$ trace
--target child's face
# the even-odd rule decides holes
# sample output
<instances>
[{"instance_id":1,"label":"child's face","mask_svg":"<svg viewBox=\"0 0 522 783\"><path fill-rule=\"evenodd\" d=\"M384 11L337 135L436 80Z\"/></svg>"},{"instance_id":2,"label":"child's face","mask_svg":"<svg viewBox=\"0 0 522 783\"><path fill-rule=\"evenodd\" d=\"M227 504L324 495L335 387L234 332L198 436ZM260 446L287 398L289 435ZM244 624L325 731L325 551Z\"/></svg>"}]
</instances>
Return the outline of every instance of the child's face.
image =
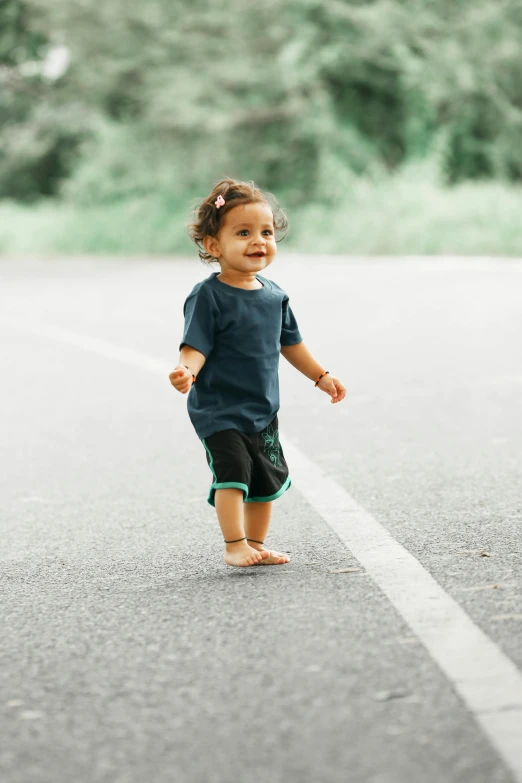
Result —
<instances>
[{"instance_id":1,"label":"child's face","mask_svg":"<svg viewBox=\"0 0 522 783\"><path fill-rule=\"evenodd\" d=\"M255 203L253 204L239 205L230 210L226 215L217 237L205 237L205 247L214 257L218 258L221 264L222 271L231 271L251 277L269 265L275 257L277 250L275 239L272 210L267 203Z\"/></svg>"}]
</instances>

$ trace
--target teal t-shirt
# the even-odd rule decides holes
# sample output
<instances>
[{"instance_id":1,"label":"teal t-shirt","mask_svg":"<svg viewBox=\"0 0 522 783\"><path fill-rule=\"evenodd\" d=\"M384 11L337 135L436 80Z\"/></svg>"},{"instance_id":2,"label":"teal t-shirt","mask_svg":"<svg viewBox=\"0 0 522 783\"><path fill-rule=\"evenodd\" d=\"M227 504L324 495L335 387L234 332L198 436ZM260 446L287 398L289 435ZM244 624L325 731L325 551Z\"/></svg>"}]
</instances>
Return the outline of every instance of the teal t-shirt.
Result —
<instances>
[{"instance_id":1,"label":"teal t-shirt","mask_svg":"<svg viewBox=\"0 0 522 783\"><path fill-rule=\"evenodd\" d=\"M203 353L207 359L188 395L187 411L199 438L205 438L216 432L232 428L248 433L261 432L272 420L280 407L278 367L281 346L295 344L303 341L289 303L289 297L276 283L260 275L255 276L263 285L261 289L249 290L233 287L217 279L218 272L214 272L207 278L196 284L184 303L183 312L185 319L183 335L179 350L186 344Z\"/></svg>"}]
</instances>

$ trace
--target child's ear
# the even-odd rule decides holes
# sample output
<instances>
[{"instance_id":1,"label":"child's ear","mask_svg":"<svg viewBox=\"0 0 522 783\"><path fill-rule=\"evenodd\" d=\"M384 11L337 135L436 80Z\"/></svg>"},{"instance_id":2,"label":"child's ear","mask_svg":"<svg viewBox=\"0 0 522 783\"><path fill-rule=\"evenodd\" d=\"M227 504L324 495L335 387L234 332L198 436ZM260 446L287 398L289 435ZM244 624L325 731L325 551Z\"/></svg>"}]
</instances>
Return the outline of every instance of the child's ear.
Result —
<instances>
[{"instance_id":1,"label":"child's ear","mask_svg":"<svg viewBox=\"0 0 522 783\"><path fill-rule=\"evenodd\" d=\"M208 235L203 238L203 244L205 249L209 254L215 258L219 258L220 254L219 248L219 244L216 238Z\"/></svg>"}]
</instances>

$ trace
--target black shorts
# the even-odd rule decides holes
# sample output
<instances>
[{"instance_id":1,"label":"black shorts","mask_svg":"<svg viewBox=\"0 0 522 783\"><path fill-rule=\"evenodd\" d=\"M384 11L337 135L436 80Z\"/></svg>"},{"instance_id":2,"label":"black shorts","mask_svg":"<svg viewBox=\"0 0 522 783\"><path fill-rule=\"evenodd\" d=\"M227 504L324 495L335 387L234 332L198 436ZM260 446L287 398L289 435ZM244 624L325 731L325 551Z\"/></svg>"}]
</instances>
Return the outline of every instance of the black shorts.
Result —
<instances>
[{"instance_id":1,"label":"black shorts","mask_svg":"<svg viewBox=\"0 0 522 783\"><path fill-rule=\"evenodd\" d=\"M288 473L288 468L279 439L278 421L277 414L272 421L263 431L256 433L245 433L235 429L228 429L213 434L202 440L206 450L207 461L213 474L213 480L207 501L210 505L215 506L215 489L235 487L244 490L243 502L269 502L279 497L292 485Z\"/></svg>"}]
</instances>

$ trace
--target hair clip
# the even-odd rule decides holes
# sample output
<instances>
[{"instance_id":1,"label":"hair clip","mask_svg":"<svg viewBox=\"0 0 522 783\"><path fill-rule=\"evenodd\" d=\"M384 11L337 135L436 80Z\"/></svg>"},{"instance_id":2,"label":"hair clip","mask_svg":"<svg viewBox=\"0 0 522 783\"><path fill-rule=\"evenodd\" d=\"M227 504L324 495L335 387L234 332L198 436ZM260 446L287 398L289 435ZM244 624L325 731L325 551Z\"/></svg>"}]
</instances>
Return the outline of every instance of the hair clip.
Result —
<instances>
[{"instance_id":1,"label":"hair clip","mask_svg":"<svg viewBox=\"0 0 522 783\"><path fill-rule=\"evenodd\" d=\"M225 204L225 201L221 195L219 195L215 203L216 208L218 209Z\"/></svg>"}]
</instances>

